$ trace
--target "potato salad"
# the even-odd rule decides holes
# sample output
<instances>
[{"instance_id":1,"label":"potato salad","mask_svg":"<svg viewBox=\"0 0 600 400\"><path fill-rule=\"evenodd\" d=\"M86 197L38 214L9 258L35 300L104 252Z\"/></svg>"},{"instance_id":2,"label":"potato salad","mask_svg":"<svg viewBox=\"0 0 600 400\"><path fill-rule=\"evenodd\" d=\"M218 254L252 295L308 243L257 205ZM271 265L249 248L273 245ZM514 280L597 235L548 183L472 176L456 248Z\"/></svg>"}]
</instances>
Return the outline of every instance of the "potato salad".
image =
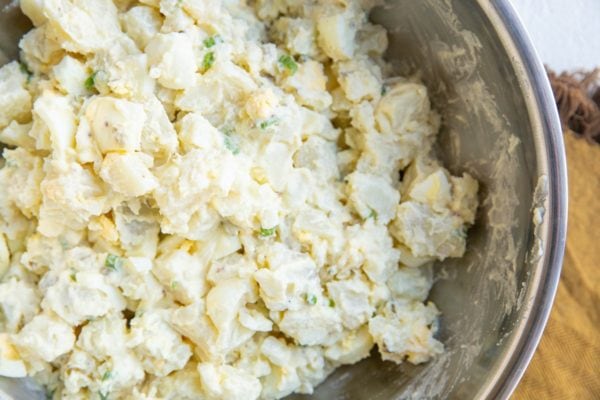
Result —
<instances>
[{"instance_id":1,"label":"potato salad","mask_svg":"<svg viewBox=\"0 0 600 400\"><path fill-rule=\"evenodd\" d=\"M426 87L415 78L397 77L382 58L387 46L386 30L369 22L367 2L356 0L21 0L20 5L35 27L20 40L20 59L0 68L0 140L3 144L0 187L0 376L15 378L29 377L45 388L47 399L147 400L278 399L293 393L309 393L339 366L359 362L376 347L384 361L422 363L443 352L443 344L435 338L438 310L427 298L432 282L432 262L464 255L467 228L475 221L478 184L469 174L453 175L440 164L433 149L441 118L431 107Z\"/></svg>"}]
</instances>

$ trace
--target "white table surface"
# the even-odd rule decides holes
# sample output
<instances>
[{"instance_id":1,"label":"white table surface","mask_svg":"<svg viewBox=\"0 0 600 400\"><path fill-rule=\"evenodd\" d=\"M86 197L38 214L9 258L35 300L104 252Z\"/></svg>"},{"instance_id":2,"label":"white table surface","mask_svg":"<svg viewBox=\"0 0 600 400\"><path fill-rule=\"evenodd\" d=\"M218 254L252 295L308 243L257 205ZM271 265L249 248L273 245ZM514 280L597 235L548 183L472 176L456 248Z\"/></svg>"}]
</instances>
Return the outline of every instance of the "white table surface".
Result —
<instances>
[{"instance_id":1,"label":"white table surface","mask_svg":"<svg viewBox=\"0 0 600 400\"><path fill-rule=\"evenodd\" d=\"M583 69L590 70L600 66L600 0L511 0L527 30L543 62L556 71Z\"/></svg>"}]
</instances>

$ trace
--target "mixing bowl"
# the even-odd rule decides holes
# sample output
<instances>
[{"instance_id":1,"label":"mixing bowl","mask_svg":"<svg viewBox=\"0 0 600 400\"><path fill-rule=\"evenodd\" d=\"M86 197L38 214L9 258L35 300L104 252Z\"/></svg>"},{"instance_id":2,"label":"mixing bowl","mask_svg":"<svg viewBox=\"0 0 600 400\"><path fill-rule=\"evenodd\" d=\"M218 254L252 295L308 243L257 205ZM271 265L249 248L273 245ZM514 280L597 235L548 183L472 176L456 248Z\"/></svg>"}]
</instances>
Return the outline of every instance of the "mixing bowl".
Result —
<instances>
[{"instance_id":1,"label":"mixing bowl","mask_svg":"<svg viewBox=\"0 0 600 400\"><path fill-rule=\"evenodd\" d=\"M567 185L563 141L552 95L544 70L508 0L394 0L375 8L370 18L388 28L390 42L388 58L402 74L418 73L429 88L433 103L443 116L443 126L439 142L439 154L453 173L468 171L481 182L480 207L476 226L470 231L468 251L464 258L446 261L436 266L436 282L430 297L442 311L439 336L446 346L446 353L427 364L416 366L383 362L375 355L355 365L339 369L310 396L292 396L293 398L328 399L505 399L513 391L531 358L546 323L559 278L566 232ZM0 48L8 60L15 57L18 39L28 26L15 5L16 1L0 0ZM38 398L24 381L1 380L0 398L21 400Z\"/></svg>"}]
</instances>

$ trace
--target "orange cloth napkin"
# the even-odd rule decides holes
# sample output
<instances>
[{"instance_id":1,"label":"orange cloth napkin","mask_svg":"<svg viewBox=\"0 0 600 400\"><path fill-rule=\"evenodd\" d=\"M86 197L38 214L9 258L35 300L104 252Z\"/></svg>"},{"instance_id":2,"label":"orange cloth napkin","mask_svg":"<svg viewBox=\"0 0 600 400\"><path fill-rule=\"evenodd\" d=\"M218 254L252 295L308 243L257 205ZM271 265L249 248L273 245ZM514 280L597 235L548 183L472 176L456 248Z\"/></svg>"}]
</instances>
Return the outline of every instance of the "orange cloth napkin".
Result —
<instances>
[{"instance_id":1,"label":"orange cloth napkin","mask_svg":"<svg viewBox=\"0 0 600 400\"><path fill-rule=\"evenodd\" d=\"M513 396L513 400L551 400L574 399L579 400L600 399L600 145L578 138L569 131L565 136L569 185L569 214L567 242L561 279L551 315L541 342L531 363Z\"/></svg>"}]
</instances>

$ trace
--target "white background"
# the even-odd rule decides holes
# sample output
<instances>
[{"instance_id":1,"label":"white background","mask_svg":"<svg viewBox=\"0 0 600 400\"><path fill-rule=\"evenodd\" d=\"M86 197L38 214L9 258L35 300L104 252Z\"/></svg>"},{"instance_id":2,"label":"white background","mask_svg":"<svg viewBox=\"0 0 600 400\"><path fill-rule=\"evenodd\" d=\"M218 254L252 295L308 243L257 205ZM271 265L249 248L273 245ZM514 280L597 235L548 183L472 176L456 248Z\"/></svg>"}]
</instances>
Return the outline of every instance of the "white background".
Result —
<instances>
[{"instance_id":1,"label":"white background","mask_svg":"<svg viewBox=\"0 0 600 400\"><path fill-rule=\"evenodd\" d=\"M600 66L600 0L511 0L527 30L543 62L556 71L584 69L589 70Z\"/></svg>"}]
</instances>

